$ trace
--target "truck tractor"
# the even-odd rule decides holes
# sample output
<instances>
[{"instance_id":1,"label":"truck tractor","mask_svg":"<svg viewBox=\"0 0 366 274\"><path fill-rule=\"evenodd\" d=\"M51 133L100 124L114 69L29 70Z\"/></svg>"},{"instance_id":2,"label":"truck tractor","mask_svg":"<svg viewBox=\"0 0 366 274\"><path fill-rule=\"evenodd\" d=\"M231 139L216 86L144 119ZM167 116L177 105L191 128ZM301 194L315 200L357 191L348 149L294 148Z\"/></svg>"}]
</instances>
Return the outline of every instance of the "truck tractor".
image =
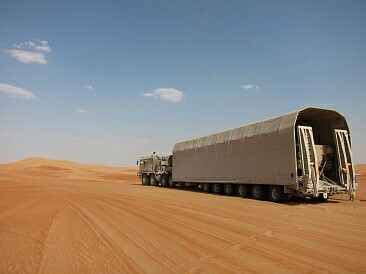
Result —
<instances>
[{"instance_id":1,"label":"truck tractor","mask_svg":"<svg viewBox=\"0 0 366 274\"><path fill-rule=\"evenodd\" d=\"M154 153L150 156L142 157L137 163L138 167L139 165L139 170L137 174L141 181L143 185L149 185L156 186L160 185L165 187L170 186L168 187L173 187L172 174L172 155L168 156L159 156Z\"/></svg>"}]
</instances>

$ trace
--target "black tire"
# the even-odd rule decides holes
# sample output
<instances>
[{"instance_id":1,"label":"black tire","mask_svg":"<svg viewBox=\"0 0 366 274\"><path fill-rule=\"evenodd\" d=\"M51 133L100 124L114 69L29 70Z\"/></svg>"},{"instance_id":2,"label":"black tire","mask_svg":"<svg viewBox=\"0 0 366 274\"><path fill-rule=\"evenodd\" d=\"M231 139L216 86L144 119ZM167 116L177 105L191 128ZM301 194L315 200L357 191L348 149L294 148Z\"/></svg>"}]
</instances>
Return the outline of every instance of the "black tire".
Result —
<instances>
[{"instance_id":1,"label":"black tire","mask_svg":"<svg viewBox=\"0 0 366 274\"><path fill-rule=\"evenodd\" d=\"M328 196L329 197L327 193L321 193L319 196L320 201L325 202L329 201L328 200Z\"/></svg>"},{"instance_id":2,"label":"black tire","mask_svg":"<svg viewBox=\"0 0 366 274\"><path fill-rule=\"evenodd\" d=\"M142 176L142 180L140 181L142 181L142 185L148 185L149 183L149 176L148 178L147 174L143 174Z\"/></svg>"},{"instance_id":3,"label":"black tire","mask_svg":"<svg viewBox=\"0 0 366 274\"><path fill-rule=\"evenodd\" d=\"M228 196L233 196L236 191L235 191L236 189L235 188L236 186L232 184L225 184L224 187L224 194Z\"/></svg>"},{"instance_id":4,"label":"black tire","mask_svg":"<svg viewBox=\"0 0 366 274\"><path fill-rule=\"evenodd\" d=\"M237 186L237 196L245 198L249 198L251 195L251 189L249 185L247 185L241 184Z\"/></svg>"},{"instance_id":5,"label":"black tire","mask_svg":"<svg viewBox=\"0 0 366 274\"><path fill-rule=\"evenodd\" d=\"M223 192L223 184L214 184L213 187L213 192L216 194L222 194Z\"/></svg>"},{"instance_id":6,"label":"black tire","mask_svg":"<svg viewBox=\"0 0 366 274\"><path fill-rule=\"evenodd\" d=\"M150 178L149 182L150 180L150 185L154 186L158 186L158 183L154 174L152 174L151 173Z\"/></svg>"},{"instance_id":7,"label":"black tire","mask_svg":"<svg viewBox=\"0 0 366 274\"><path fill-rule=\"evenodd\" d=\"M208 193L211 193L212 191L212 185L207 183L203 184L203 190Z\"/></svg>"},{"instance_id":8,"label":"black tire","mask_svg":"<svg viewBox=\"0 0 366 274\"><path fill-rule=\"evenodd\" d=\"M313 200L320 202L327 202L328 200L328 194L326 193L322 193L317 197L312 197L312 201Z\"/></svg>"},{"instance_id":9,"label":"black tire","mask_svg":"<svg viewBox=\"0 0 366 274\"><path fill-rule=\"evenodd\" d=\"M168 183L168 184L170 188L174 188L175 187L175 183L172 178L172 176L169 176Z\"/></svg>"},{"instance_id":10,"label":"black tire","mask_svg":"<svg viewBox=\"0 0 366 274\"><path fill-rule=\"evenodd\" d=\"M163 174L161 178L161 186L163 187L167 187L169 183L168 180L169 180L168 175L164 174Z\"/></svg>"},{"instance_id":11,"label":"black tire","mask_svg":"<svg viewBox=\"0 0 366 274\"><path fill-rule=\"evenodd\" d=\"M251 195L253 199L260 200L266 200L268 195L267 188L266 186L262 185L253 185L251 191Z\"/></svg>"},{"instance_id":12,"label":"black tire","mask_svg":"<svg viewBox=\"0 0 366 274\"><path fill-rule=\"evenodd\" d=\"M268 197L269 195L269 200L273 202L280 203L286 202L287 200L288 195L284 193L284 187L282 186L270 186L269 188Z\"/></svg>"}]
</instances>

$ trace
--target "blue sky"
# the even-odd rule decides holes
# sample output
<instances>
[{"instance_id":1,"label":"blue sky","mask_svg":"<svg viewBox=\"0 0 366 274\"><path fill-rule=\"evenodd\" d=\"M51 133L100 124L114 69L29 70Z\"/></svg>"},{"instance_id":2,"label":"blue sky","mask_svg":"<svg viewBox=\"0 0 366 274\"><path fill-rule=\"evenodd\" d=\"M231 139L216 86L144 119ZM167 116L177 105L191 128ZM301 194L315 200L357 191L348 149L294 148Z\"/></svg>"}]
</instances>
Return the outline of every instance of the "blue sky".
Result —
<instances>
[{"instance_id":1,"label":"blue sky","mask_svg":"<svg viewBox=\"0 0 366 274\"><path fill-rule=\"evenodd\" d=\"M366 82L366 1L273 1L0 1L0 162L4 163L35 156L117 166L134 165L137 158L155 151L161 154L169 154L175 143L190 138L216 132L309 106L314 106L337 109L347 117L351 126L355 160L366 164L365 122Z\"/></svg>"}]
</instances>

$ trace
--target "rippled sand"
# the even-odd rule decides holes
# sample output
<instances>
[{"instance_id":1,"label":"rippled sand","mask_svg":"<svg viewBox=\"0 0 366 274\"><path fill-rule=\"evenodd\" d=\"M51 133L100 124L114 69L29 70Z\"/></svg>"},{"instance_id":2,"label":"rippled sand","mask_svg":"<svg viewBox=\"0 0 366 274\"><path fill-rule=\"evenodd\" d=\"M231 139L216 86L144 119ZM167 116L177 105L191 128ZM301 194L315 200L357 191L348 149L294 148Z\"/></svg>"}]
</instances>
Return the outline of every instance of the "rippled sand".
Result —
<instances>
[{"instance_id":1,"label":"rippled sand","mask_svg":"<svg viewBox=\"0 0 366 274\"><path fill-rule=\"evenodd\" d=\"M311 272L315 271L332 272L364 272L366 268L366 176L361 176L357 202L352 202L342 195L331 198L328 203L317 203L306 200L296 200L283 205L234 197L228 197L187 190L142 186L136 177L136 170L132 168L113 168L37 158L32 158L8 165L0 165L0 271L71 273L78 271L83 272L150 272L155 273L172 272ZM357 170L366 173L364 165Z\"/></svg>"}]
</instances>

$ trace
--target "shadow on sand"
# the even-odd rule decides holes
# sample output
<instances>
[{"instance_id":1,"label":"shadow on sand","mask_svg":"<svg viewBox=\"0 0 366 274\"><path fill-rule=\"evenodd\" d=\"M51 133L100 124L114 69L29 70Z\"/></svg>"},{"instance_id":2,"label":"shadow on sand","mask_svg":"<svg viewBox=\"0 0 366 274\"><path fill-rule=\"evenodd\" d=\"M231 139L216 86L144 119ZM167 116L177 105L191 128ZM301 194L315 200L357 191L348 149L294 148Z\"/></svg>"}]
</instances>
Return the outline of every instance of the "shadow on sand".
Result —
<instances>
[{"instance_id":1,"label":"shadow on sand","mask_svg":"<svg viewBox=\"0 0 366 274\"><path fill-rule=\"evenodd\" d=\"M325 202L326 201L321 201L308 198L290 197L287 202L281 204L289 206L294 206L310 204L320 204L329 203L336 204L340 203L341 199L332 199ZM167 188L168 189L172 189L182 191L197 192L206 195L217 195L224 196L224 193L220 194L210 193L205 192L199 187L194 186L186 187L181 187L177 186L173 188ZM250 198L242 198L235 195L231 195L233 196L228 196L228 198L243 199L252 199ZM135 184L130 184L132 185L144 187L154 187L149 185L145 186L140 183L133 183ZM165 188L159 185L158 188ZM271 201L266 201L269 202Z\"/></svg>"}]
</instances>

